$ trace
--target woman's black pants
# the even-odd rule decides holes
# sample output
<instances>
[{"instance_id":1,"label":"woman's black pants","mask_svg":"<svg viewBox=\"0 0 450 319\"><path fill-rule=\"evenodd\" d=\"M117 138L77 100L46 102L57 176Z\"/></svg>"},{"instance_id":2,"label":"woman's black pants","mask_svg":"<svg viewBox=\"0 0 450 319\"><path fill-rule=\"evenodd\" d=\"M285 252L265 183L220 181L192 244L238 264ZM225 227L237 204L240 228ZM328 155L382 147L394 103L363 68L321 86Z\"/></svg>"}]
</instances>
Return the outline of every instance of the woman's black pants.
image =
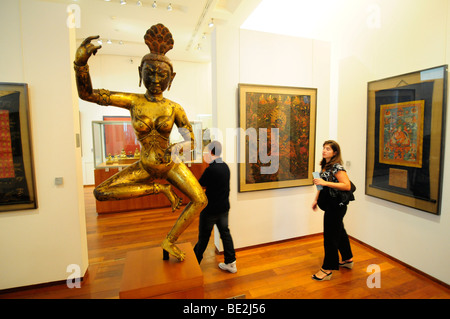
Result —
<instances>
[{"instance_id":1,"label":"woman's black pants","mask_svg":"<svg viewBox=\"0 0 450 319\"><path fill-rule=\"evenodd\" d=\"M348 236L344 227L343 220L347 210L347 205L333 207L325 211L324 218L324 230L323 234L324 238L324 249L325 255L322 267L325 270L339 270L339 253L341 254L342 260L347 260L353 257Z\"/></svg>"}]
</instances>

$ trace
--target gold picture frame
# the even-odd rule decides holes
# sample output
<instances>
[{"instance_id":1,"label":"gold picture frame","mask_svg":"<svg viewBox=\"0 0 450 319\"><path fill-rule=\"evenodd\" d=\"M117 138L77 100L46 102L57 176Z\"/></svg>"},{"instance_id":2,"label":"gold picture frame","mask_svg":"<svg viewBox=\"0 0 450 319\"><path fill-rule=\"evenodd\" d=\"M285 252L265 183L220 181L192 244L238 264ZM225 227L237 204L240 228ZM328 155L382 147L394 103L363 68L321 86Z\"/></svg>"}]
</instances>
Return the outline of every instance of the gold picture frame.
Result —
<instances>
[{"instance_id":1,"label":"gold picture frame","mask_svg":"<svg viewBox=\"0 0 450 319\"><path fill-rule=\"evenodd\" d=\"M239 147L239 192L255 191L308 185L312 185L312 174L314 167L317 89L245 84L239 84L239 124L240 128Z\"/></svg>"}]
</instances>

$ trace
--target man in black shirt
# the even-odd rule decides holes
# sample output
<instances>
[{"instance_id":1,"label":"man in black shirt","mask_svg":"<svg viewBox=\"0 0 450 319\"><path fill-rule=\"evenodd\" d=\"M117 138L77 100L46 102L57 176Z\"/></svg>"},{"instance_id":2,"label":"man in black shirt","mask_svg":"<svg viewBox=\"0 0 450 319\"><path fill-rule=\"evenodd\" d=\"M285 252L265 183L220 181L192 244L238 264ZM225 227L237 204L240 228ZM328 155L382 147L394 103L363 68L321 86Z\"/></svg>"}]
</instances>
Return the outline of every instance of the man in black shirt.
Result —
<instances>
[{"instance_id":1,"label":"man in black shirt","mask_svg":"<svg viewBox=\"0 0 450 319\"><path fill-rule=\"evenodd\" d=\"M219 268L233 273L237 272L234 246L228 225L228 218L230 206L229 202L230 182L230 171L228 165L221 159L222 145L217 141L213 141L207 146L208 152L204 154L204 160L209 163L209 167L206 168L199 180L200 185L206 188L205 193L208 199L208 204L200 214L198 241L194 248L195 253L199 264L203 258L203 254L208 244L214 224L217 226L223 244L224 252L224 263L219 263Z\"/></svg>"}]
</instances>

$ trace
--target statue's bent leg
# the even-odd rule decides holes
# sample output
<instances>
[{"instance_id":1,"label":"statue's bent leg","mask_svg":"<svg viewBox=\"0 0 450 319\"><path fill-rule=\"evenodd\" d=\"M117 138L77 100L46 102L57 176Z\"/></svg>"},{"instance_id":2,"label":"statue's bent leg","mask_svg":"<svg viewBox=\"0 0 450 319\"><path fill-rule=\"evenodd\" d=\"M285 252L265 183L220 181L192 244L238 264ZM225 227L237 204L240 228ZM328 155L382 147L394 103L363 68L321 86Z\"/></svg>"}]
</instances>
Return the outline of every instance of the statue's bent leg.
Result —
<instances>
[{"instance_id":1,"label":"statue's bent leg","mask_svg":"<svg viewBox=\"0 0 450 319\"><path fill-rule=\"evenodd\" d=\"M158 193L161 191L162 185L152 182L152 176L146 171L142 167L139 162L137 162L127 167L103 182L94 189L94 195L98 201L129 199Z\"/></svg>"},{"instance_id":2,"label":"statue's bent leg","mask_svg":"<svg viewBox=\"0 0 450 319\"><path fill-rule=\"evenodd\" d=\"M165 185L161 184L156 184L157 189L158 193L159 191L165 195L171 203L172 211L173 212L177 209L182 205L182 198L179 197L172 189L171 185L169 184Z\"/></svg>"},{"instance_id":3,"label":"statue's bent leg","mask_svg":"<svg viewBox=\"0 0 450 319\"><path fill-rule=\"evenodd\" d=\"M200 213L207 204L207 198L202 188L193 174L186 166L183 162L175 165L167 174L167 180L189 198L191 201L185 208L175 223L173 227L162 244L162 248L181 261L184 260L185 254L174 244L179 237Z\"/></svg>"}]
</instances>

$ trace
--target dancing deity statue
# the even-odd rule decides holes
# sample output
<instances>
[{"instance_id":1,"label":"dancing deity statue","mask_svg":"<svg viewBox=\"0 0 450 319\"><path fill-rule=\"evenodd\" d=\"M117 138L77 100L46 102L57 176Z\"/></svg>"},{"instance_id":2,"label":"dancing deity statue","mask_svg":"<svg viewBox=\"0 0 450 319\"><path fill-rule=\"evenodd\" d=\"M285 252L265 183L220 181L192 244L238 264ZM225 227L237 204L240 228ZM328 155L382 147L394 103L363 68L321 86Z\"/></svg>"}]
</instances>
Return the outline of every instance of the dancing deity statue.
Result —
<instances>
[{"instance_id":1,"label":"dancing deity statue","mask_svg":"<svg viewBox=\"0 0 450 319\"><path fill-rule=\"evenodd\" d=\"M165 54L173 47L174 41L170 32L163 24L158 24L151 27L143 37L151 52L144 56L138 69L139 73L140 84L144 83L146 90L145 94L139 94L109 91L104 89L93 89L89 72L88 59L102 47L92 44L91 41L99 38L99 36L92 36L85 39L77 50L74 63L79 97L84 100L106 106L111 105L129 110L131 115L131 122L137 138L142 146L139 160L106 180L95 188L94 193L96 199L101 201L129 199L154 194L162 193L170 200L173 212L180 207L182 201L173 190L172 185L178 189L191 200L187 205L161 244L166 256L171 255L182 261L186 255L174 244L179 237L198 215L207 204L207 199L203 190L195 177L185 164L175 158L172 154L178 154L181 150L194 149L194 134L190 123L183 108L178 104L163 97L163 92L170 87L175 76L171 62ZM184 141L176 144L170 144L169 136L175 123ZM165 180L171 184L160 184L154 180Z\"/></svg>"}]
</instances>

